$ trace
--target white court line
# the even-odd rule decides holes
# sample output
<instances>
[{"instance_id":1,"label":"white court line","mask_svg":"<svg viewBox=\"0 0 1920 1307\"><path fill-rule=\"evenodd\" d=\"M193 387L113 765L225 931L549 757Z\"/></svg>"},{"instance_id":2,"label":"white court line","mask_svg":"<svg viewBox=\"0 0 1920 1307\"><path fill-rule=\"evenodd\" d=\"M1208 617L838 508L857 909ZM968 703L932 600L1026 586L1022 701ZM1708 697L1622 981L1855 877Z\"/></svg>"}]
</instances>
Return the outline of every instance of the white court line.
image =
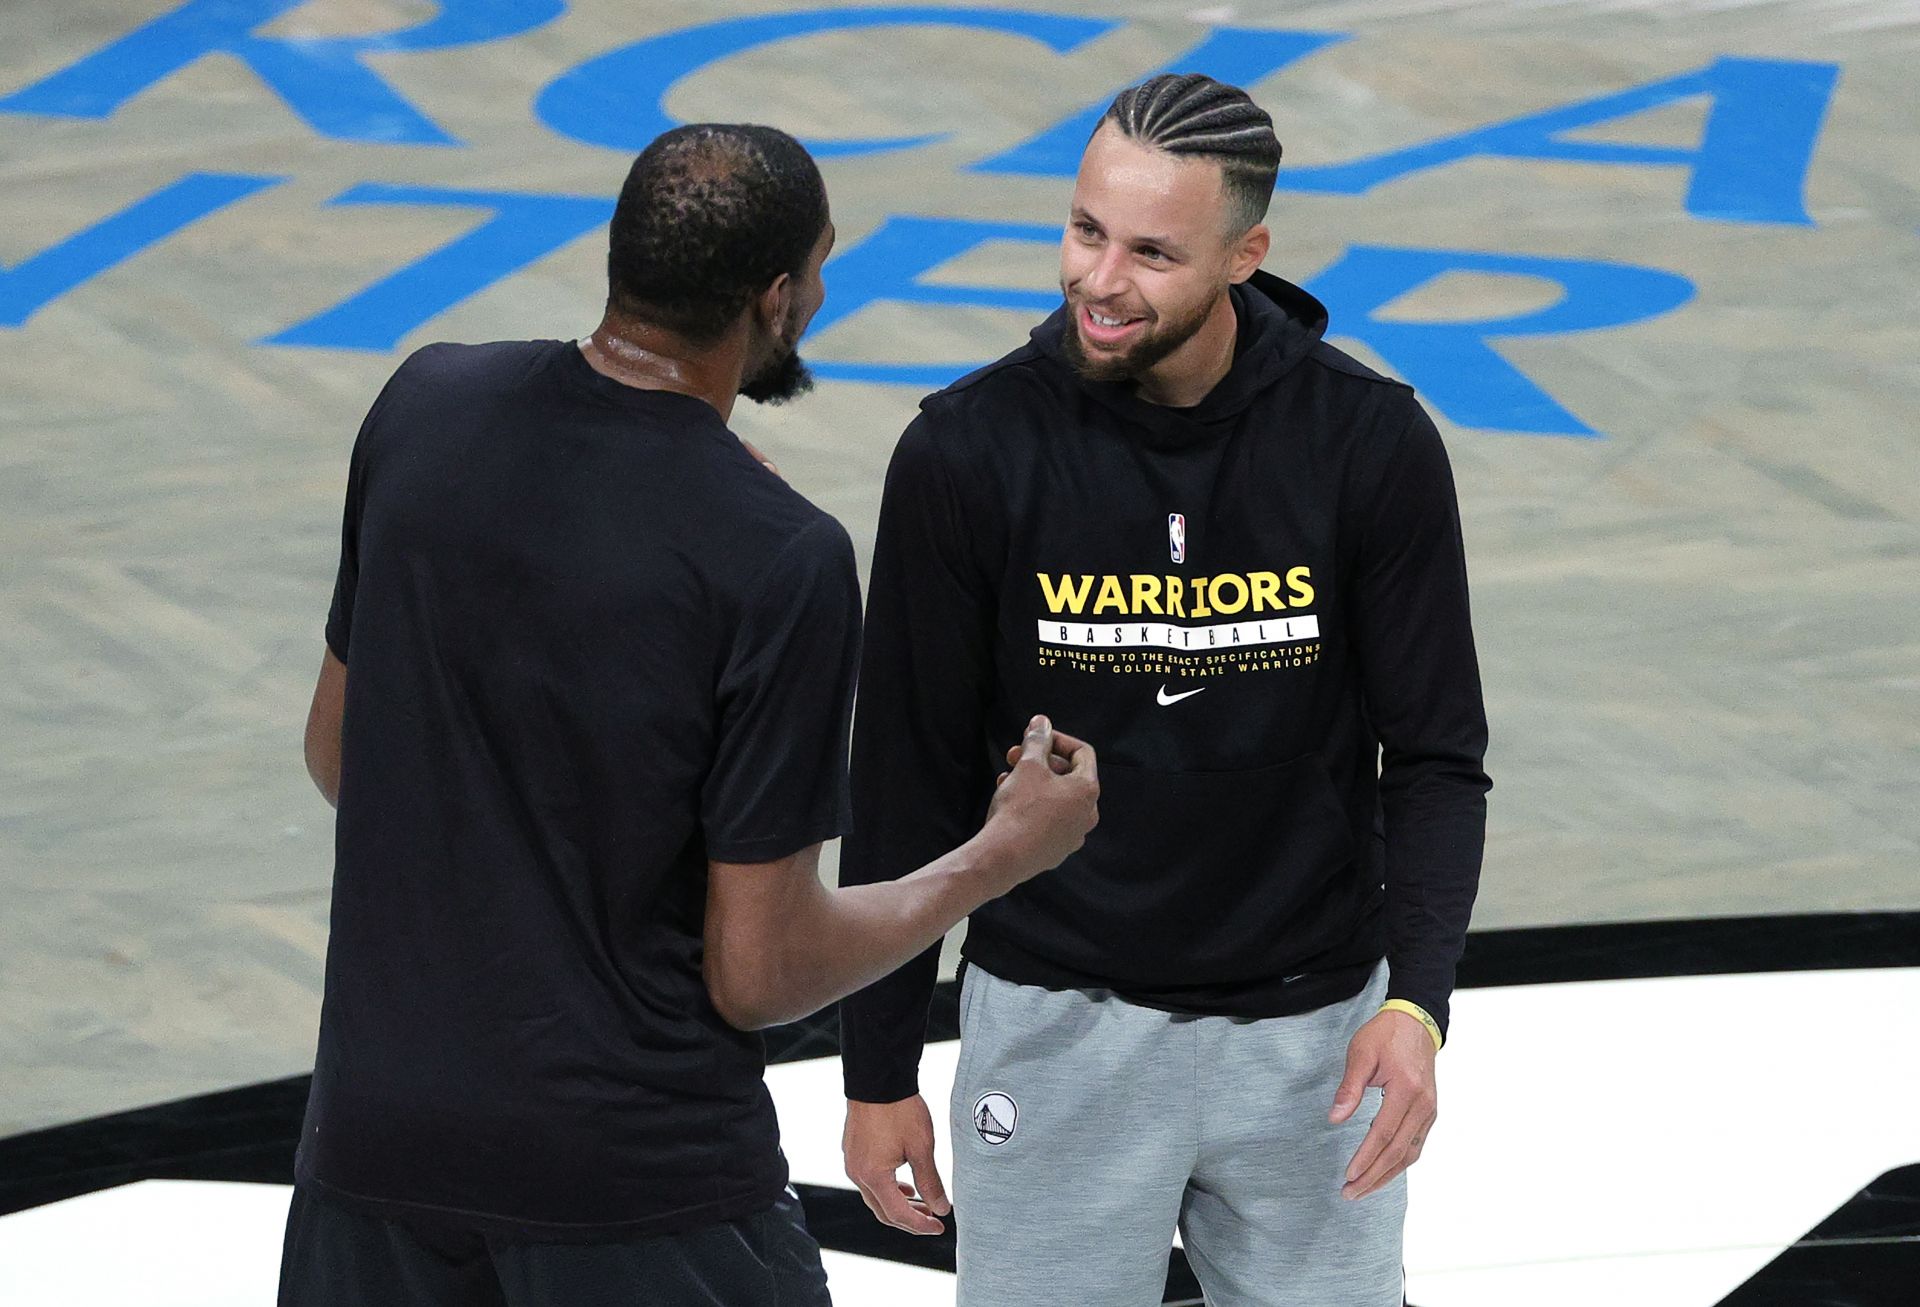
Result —
<instances>
[{"instance_id":1,"label":"white court line","mask_svg":"<svg viewBox=\"0 0 1920 1307\"><path fill-rule=\"evenodd\" d=\"M1463 991L1455 1000L1454 1038L1441 1063L1443 1119L1416 1174L1407 1244L1411 1299L1423 1307L1616 1307L1710 1307L1879 1173L1920 1159L1920 1120L1900 1108L1900 1087L1920 1082L1920 1042L1889 1038L1920 1009L1920 968L1605 982ZM149 1180L0 1218L0 1303L30 1307L263 1307L272 1304L288 1190L279 1186ZM770 1072L795 1181L844 1187L838 1152L842 1107L837 1059L780 1065ZM944 1307L954 1299L950 1276L831 1252L826 1256L838 1307ZM922 1065L946 1167L945 1104L958 1044L932 1045Z\"/></svg>"},{"instance_id":2,"label":"white court line","mask_svg":"<svg viewBox=\"0 0 1920 1307\"><path fill-rule=\"evenodd\" d=\"M1410 1297L1422 1307L1582 1307L1703 1307L1715 1303L1879 1174L1920 1159L1920 1118L1898 1109L1891 1087L1920 1083L1920 1041L1888 1039L1920 1010L1920 968L1648 979L1465 990L1455 996L1451 1043L1439 1062L1442 1117L1414 1173L1407 1239ZM795 1181L846 1187L838 1150L843 1105L837 1060L775 1066L770 1073ZM935 1119L939 1166L951 1176L945 1113L959 1046L951 1042L928 1047L920 1077Z\"/></svg>"}]
</instances>

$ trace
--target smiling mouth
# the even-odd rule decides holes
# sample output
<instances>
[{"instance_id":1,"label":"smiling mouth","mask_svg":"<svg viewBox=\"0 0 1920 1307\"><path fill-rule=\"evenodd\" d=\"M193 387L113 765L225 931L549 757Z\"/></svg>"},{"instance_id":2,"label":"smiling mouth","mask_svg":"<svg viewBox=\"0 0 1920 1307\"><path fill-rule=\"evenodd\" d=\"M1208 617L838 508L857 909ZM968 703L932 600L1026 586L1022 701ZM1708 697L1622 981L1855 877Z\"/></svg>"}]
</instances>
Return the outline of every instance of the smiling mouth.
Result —
<instances>
[{"instance_id":1,"label":"smiling mouth","mask_svg":"<svg viewBox=\"0 0 1920 1307\"><path fill-rule=\"evenodd\" d=\"M1111 317L1097 313L1082 305L1079 314L1081 331L1084 338L1098 345L1109 346L1117 344L1128 338L1145 322L1145 318Z\"/></svg>"}]
</instances>

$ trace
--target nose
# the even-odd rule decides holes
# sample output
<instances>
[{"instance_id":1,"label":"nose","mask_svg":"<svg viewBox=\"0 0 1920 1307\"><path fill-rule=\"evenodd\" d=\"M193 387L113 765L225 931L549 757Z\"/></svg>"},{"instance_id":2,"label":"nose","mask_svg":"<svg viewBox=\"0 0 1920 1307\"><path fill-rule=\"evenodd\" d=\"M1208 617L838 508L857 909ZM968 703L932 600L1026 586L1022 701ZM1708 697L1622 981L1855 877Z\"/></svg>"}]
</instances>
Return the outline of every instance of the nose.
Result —
<instances>
[{"instance_id":1,"label":"nose","mask_svg":"<svg viewBox=\"0 0 1920 1307\"><path fill-rule=\"evenodd\" d=\"M1108 243L1100 251L1081 279L1086 298L1102 302L1109 302L1121 295L1129 288L1124 262L1125 252L1112 243Z\"/></svg>"}]
</instances>

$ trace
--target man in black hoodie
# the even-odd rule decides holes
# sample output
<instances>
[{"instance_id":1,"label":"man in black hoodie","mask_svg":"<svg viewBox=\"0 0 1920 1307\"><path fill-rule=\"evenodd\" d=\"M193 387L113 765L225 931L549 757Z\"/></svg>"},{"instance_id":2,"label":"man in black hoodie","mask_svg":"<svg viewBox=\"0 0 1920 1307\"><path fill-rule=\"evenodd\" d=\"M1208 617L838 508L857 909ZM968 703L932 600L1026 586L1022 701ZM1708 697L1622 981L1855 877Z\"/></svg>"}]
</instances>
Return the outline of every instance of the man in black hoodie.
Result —
<instances>
[{"instance_id":1,"label":"man in black hoodie","mask_svg":"<svg viewBox=\"0 0 1920 1307\"><path fill-rule=\"evenodd\" d=\"M960 1063L952 1101L961 1304L1157 1303L1175 1224L1211 1303L1376 1307L1399 1302L1405 1178L1435 1118L1434 1069L1483 854L1486 737L1456 500L1442 440L1412 393L1322 342L1326 309L1303 290L1257 270L1270 245L1265 216L1281 151L1268 117L1241 91L1196 75L1163 76L1121 93L1089 142L1062 247L1063 306L1015 352L928 398L899 443L886 483L871 583L853 757L855 823L841 862L843 884L895 878L963 837L990 801L1001 741L1044 702L1064 729L1101 741L1105 821L1063 867L972 913L966 940ZM937 949L843 1003L847 1170L883 1222L930 1234L950 1207L933 1164L931 1121L916 1080Z\"/></svg>"}]
</instances>

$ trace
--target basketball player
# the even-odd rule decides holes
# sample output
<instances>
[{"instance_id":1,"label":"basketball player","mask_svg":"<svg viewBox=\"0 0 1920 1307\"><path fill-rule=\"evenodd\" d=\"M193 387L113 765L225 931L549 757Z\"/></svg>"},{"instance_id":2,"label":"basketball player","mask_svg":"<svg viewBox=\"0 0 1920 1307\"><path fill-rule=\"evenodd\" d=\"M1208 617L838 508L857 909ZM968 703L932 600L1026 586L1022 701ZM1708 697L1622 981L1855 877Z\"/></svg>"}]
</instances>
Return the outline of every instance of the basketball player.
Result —
<instances>
[{"instance_id":1,"label":"basketball player","mask_svg":"<svg viewBox=\"0 0 1920 1307\"><path fill-rule=\"evenodd\" d=\"M843 884L885 883L961 837L988 807L1001 737L1045 701L1063 726L1101 740L1105 821L1063 867L972 913L966 937L960 1060L951 1104L960 1301L966 1307L1159 1303L1175 1225L1212 1307L1383 1307L1400 1302L1405 1176L1435 1119L1435 1062L1482 859L1486 736L1455 493L1442 440L1412 393L1323 342L1327 311L1303 290L1257 270L1270 249L1266 215L1281 151L1268 116L1241 91L1198 75L1164 75L1115 99L1084 152L1062 247L1063 304L1020 349L927 399L899 443L885 484L853 748L855 828L842 861ZM883 1222L929 1234L948 1210L916 1071L938 954L935 949L843 1004L847 1171ZM893 1183L902 1164L914 1174L911 1197Z\"/></svg>"},{"instance_id":2,"label":"basketball player","mask_svg":"<svg viewBox=\"0 0 1920 1307\"><path fill-rule=\"evenodd\" d=\"M814 1307L827 1301L820 1259L788 1183L756 1029L812 1012L925 949L971 909L1066 857L1093 824L1096 785L1092 750L1035 719L984 827L898 883L831 891L816 876L819 847L848 824L845 740L859 640L859 592L847 533L746 451L726 425L737 395L775 403L808 384L795 344L824 297L820 270L834 236L821 174L796 140L761 126L697 125L662 135L633 164L612 219L607 313L587 340L428 346L404 362L371 408L351 458L340 567L307 737L309 769L338 814L332 925L318 1054L287 1231L279 1301L292 1306L629 1303L700 1307Z\"/></svg>"}]
</instances>

